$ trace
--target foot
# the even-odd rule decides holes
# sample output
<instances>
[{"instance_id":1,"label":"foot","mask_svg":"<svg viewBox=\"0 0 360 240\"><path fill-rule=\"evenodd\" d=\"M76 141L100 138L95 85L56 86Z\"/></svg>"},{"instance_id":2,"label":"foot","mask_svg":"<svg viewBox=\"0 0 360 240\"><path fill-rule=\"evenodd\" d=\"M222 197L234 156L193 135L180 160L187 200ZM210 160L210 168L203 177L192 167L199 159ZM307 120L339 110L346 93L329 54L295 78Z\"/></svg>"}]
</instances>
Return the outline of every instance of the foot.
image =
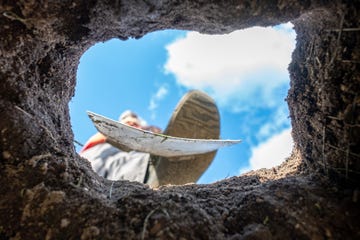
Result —
<instances>
[{"instance_id":1,"label":"foot","mask_svg":"<svg viewBox=\"0 0 360 240\"><path fill-rule=\"evenodd\" d=\"M220 129L220 119L218 110L214 102L209 96L202 92L198 91L190 91L181 99L174 112L164 133L166 135L178 137L204 139L219 139ZM175 185L179 185L194 182L196 182L211 163L216 153L216 151L208 153L184 157L164 158L165 157L152 156L150 161L146 183L154 187L170 184Z\"/></svg>"}]
</instances>

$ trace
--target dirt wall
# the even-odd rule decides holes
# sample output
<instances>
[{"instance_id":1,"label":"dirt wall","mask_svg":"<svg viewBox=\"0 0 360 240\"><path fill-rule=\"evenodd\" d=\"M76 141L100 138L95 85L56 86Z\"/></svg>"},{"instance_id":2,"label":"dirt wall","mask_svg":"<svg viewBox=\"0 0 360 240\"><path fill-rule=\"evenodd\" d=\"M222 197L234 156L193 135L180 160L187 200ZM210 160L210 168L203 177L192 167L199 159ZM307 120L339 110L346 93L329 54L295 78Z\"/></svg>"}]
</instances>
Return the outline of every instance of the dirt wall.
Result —
<instances>
[{"instance_id":1,"label":"dirt wall","mask_svg":"<svg viewBox=\"0 0 360 240\"><path fill-rule=\"evenodd\" d=\"M123 1L0 1L0 110L1 114L0 129L0 239L120 239L149 238L172 239L260 239L273 238L330 239L359 238L358 210L359 156L359 25L358 1ZM291 86L287 100L289 105L296 147L292 157L278 168L258 171L207 185L191 185L167 187L154 190L144 185L124 181L110 182L100 178L92 171L89 163L75 153L69 116L68 103L73 95L76 82L76 72L80 57L93 44L116 37L122 39L132 37L139 38L149 32L170 28L194 30L206 33L225 33L255 25L266 26L278 24L293 20L297 34L297 45L290 68Z\"/></svg>"}]
</instances>

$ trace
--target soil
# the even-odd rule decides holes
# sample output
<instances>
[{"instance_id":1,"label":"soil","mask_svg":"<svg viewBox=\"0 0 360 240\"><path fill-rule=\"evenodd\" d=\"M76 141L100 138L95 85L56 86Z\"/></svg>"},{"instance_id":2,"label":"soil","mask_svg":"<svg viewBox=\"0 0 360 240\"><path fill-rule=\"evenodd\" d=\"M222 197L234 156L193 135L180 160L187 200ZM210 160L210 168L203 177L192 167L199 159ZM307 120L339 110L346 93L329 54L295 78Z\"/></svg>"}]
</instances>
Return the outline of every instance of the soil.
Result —
<instances>
[{"instance_id":1,"label":"soil","mask_svg":"<svg viewBox=\"0 0 360 240\"><path fill-rule=\"evenodd\" d=\"M360 58L359 1L239 1L108 1L47 1L29 0L10 1L2 0L0 6L0 114L0 239L254 239L360 239L359 207L360 160L359 133L360 90L359 67ZM154 190L143 184L125 181L112 182L102 179L92 171L88 162L77 155L74 148L68 105L76 85L76 72L80 57L93 44L116 37L122 39L139 38L149 32L165 29L184 29L210 33L225 33L252 26L271 26L288 21L293 21L297 35L297 45L289 67L291 86L287 99L290 110L295 146L292 156L279 167L255 171L211 184L201 185L165 186Z\"/></svg>"}]
</instances>

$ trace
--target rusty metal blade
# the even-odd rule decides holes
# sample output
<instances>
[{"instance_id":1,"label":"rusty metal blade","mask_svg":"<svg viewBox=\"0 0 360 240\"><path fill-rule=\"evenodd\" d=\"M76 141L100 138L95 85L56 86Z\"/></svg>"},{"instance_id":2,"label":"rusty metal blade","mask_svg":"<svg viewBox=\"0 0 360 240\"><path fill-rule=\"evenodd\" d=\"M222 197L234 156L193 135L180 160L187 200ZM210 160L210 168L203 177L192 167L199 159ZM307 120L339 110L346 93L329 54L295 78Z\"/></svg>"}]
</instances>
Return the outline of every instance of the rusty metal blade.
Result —
<instances>
[{"instance_id":1,"label":"rusty metal blade","mask_svg":"<svg viewBox=\"0 0 360 240\"><path fill-rule=\"evenodd\" d=\"M146 152L155 155L167 157L184 156L206 153L211 152L223 147L233 145L241 142L241 140L230 140L208 139L194 139L174 137L161 134L158 134L143 130L129 126L92 112L87 111L87 114L93 122L98 131L105 135L111 144L118 146L122 150L124 146L130 149L142 152Z\"/></svg>"}]
</instances>

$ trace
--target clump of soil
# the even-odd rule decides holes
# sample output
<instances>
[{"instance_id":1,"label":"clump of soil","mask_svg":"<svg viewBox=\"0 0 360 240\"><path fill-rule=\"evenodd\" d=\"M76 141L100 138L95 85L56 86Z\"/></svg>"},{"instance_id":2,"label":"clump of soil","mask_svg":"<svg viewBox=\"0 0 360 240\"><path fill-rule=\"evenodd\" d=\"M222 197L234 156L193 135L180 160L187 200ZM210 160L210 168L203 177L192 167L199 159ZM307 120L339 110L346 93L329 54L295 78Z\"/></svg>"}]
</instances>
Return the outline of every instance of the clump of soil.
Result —
<instances>
[{"instance_id":1,"label":"clump of soil","mask_svg":"<svg viewBox=\"0 0 360 240\"><path fill-rule=\"evenodd\" d=\"M5 1L0 4L0 104L1 119L0 124L0 239L122 239L147 238L170 239L299 239L360 239L359 224L357 220L359 213L359 103L359 15L356 3L349 1L337 1L329 3L319 1L256 2L252 1L232 2L194 1L187 2L167 1L66 1L54 2L46 1ZM151 31L173 28L195 30L208 33L224 33L256 25L267 26L289 21L293 21L297 35L297 45L290 68L291 86L287 100L289 105L295 143L293 155L279 167L255 171L207 185L166 186L158 189L152 189L143 184L125 181L108 182L95 174L87 161L75 153L69 117L68 103L74 93L76 71L79 59L83 52L93 44L115 37L126 39L130 37L138 38Z\"/></svg>"}]
</instances>

